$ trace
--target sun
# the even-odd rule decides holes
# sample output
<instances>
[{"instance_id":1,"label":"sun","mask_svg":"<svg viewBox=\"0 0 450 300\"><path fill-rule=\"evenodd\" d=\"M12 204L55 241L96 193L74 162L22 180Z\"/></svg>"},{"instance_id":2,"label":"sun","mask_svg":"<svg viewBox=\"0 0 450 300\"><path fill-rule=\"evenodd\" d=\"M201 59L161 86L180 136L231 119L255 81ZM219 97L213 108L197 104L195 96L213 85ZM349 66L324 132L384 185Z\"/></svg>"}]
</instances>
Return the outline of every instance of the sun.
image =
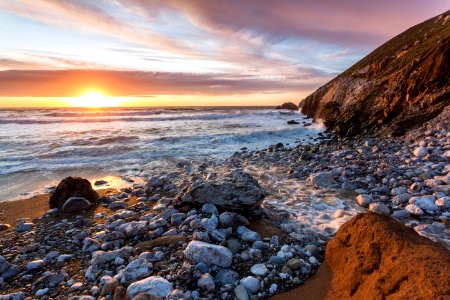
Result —
<instances>
[{"instance_id":1,"label":"sun","mask_svg":"<svg viewBox=\"0 0 450 300\"><path fill-rule=\"evenodd\" d=\"M76 107L89 107L93 108L106 107L113 107L118 106L122 103L122 99L118 97L110 97L106 95L100 91L94 90L85 91L81 96L77 97L73 97L68 99L67 100L71 106Z\"/></svg>"}]
</instances>

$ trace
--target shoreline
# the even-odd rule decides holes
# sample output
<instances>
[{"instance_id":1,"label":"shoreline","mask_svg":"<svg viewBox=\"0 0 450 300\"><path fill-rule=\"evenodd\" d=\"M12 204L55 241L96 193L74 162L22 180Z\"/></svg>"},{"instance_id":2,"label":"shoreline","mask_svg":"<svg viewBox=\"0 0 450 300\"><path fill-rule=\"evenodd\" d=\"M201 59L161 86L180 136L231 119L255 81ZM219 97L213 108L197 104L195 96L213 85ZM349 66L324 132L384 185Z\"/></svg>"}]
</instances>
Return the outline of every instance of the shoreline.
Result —
<instances>
[{"instance_id":1,"label":"shoreline","mask_svg":"<svg viewBox=\"0 0 450 300\"><path fill-rule=\"evenodd\" d=\"M325 246L339 226L358 212L353 207L358 204L373 212L392 216L424 235L449 247L450 235L448 228L450 200L448 156L450 145L447 122L439 125L434 121L400 138L363 137L352 139L326 138L318 144L302 145L291 148L278 144L263 150L238 152L218 165L214 160L202 164L192 163L150 178L146 184L105 193L96 208L78 216L68 216L47 210L45 203L49 195L43 195L24 200L0 203L0 209L11 222L20 217L32 217L30 228L22 232L15 232L11 229L1 237L4 244L0 248L8 259L24 268L33 260L39 260L56 249L64 258L49 258L49 262L65 267L64 284L86 286L80 289L58 290L42 284L26 287L26 294L31 295L39 292L66 297L89 294L98 295L105 283L100 281L101 276L118 277L123 290L138 278L123 277L123 270L138 272L130 266L135 259L148 263L144 258L128 252L129 264L120 256L117 264L110 263L96 265L94 255L96 250L107 253L135 247L139 241L166 239L167 232L178 237L175 244L157 246L168 259L152 263L153 269L145 275L155 274L169 279L189 295L226 295L224 299L231 299L236 292L234 285L206 290L196 288L197 284L187 283L199 278L195 272L185 279L179 279L176 269L167 268L169 259L183 265L189 262L182 254L194 241L225 245L232 239L239 241L239 252L233 256L232 268L239 274L241 284L247 284L244 279L251 276L258 284L253 295L270 299L296 299L309 295L313 299L326 298L326 290L330 283L331 271L323 264ZM232 203L224 202L204 202L199 207L196 199L204 194L194 194L196 187L210 188L209 183L213 183L226 190L232 187L236 180L242 180L258 203L262 191L257 182L269 187L262 208L240 207L240 212L250 221L244 229L227 231L218 220L218 210L237 209ZM41 281L45 272L56 272L51 265L45 264L37 271L20 273L31 283ZM16 256L37 241L44 243L53 242L47 245L45 251ZM113 243L104 238L104 232L119 234L123 237ZM18 291L22 286L10 282L6 282L6 292ZM336 196L344 191L351 194L356 191L356 199L342 199ZM275 256L286 256L278 267L268 260ZM181 226L170 218L174 214L183 215ZM217 276L217 268L209 268L205 274ZM244 233L252 236L251 243L243 241ZM416 150L425 147L426 153L419 154ZM242 175L244 170L250 170L252 175ZM90 252L79 251L91 245ZM308 197L305 204L297 197ZM436 167L430 169L430 162ZM305 194L295 194L303 190Z\"/></svg>"}]
</instances>

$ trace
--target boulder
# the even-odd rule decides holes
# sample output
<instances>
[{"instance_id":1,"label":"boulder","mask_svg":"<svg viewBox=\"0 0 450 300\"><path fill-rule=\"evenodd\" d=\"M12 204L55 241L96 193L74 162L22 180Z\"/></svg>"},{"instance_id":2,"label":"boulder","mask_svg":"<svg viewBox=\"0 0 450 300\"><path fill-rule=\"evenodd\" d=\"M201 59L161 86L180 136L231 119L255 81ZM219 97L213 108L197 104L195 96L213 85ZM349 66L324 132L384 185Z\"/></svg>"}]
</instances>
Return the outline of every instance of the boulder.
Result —
<instances>
[{"instance_id":1,"label":"boulder","mask_svg":"<svg viewBox=\"0 0 450 300\"><path fill-rule=\"evenodd\" d=\"M446 284L449 280L450 268L450 252L443 246L419 235L415 230L387 216L371 213L364 213L356 216L341 227L334 238L330 240L326 248L325 258L332 272L331 286L327 295L328 299L442 299L450 295L450 286Z\"/></svg>"},{"instance_id":2,"label":"boulder","mask_svg":"<svg viewBox=\"0 0 450 300\"><path fill-rule=\"evenodd\" d=\"M297 111L299 109L297 105L291 102L286 102L281 105L282 106L277 106L276 109L281 109L292 110Z\"/></svg>"},{"instance_id":3,"label":"boulder","mask_svg":"<svg viewBox=\"0 0 450 300\"><path fill-rule=\"evenodd\" d=\"M228 176L220 180L213 180L194 184L182 195L178 196L174 204L177 206L181 206L185 204L191 204L200 207L207 203L213 204L220 210L243 212L247 212L258 206L262 201L265 196L265 193L256 180L252 176L242 171L238 170L233 172Z\"/></svg>"},{"instance_id":4,"label":"boulder","mask_svg":"<svg viewBox=\"0 0 450 300\"><path fill-rule=\"evenodd\" d=\"M67 213L72 213L77 212L88 209L91 207L91 202L90 202L86 199L82 197L71 197L66 200L62 207L62 212Z\"/></svg>"},{"instance_id":5,"label":"boulder","mask_svg":"<svg viewBox=\"0 0 450 300\"><path fill-rule=\"evenodd\" d=\"M97 192L93 189L90 182L86 179L81 178L77 177L67 177L60 182L53 193L51 195L49 200L49 204L50 208L56 208L61 209L67 200L72 197L80 197L85 199L91 203L95 203L99 200L99 196Z\"/></svg>"},{"instance_id":6,"label":"boulder","mask_svg":"<svg viewBox=\"0 0 450 300\"><path fill-rule=\"evenodd\" d=\"M287 121L288 126L289 125L293 125L300 124L300 123L294 120L291 120Z\"/></svg>"},{"instance_id":7,"label":"boulder","mask_svg":"<svg viewBox=\"0 0 450 300\"><path fill-rule=\"evenodd\" d=\"M215 265L219 266L223 268L229 268L232 262L232 252L228 249L222 246L207 243L199 241L191 241L186 248L184 252L187 258L193 261L198 262L202 262L208 265Z\"/></svg>"}]
</instances>

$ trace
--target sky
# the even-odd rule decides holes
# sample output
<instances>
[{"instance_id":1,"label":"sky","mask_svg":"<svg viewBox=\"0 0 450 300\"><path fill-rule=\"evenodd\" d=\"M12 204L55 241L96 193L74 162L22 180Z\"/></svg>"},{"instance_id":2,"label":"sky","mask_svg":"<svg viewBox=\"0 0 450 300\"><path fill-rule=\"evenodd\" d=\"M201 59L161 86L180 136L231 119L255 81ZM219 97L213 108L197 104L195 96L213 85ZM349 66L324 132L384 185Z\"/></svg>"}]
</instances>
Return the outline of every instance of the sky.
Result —
<instances>
[{"instance_id":1,"label":"sky","mask_svg":"<svg viewBox=\"0 0 450 300\"><path fill-rule=\"evenodd\" d=\"M0 107L14 107L75 106L85 104L144 106L229 105L275 105L287 101L297 102L369 53L378 46L410 27L449 9L450 0L379 0L375 1L357 0L225 0L95 0L0 0Z\"/></svg>"}]
</instances>

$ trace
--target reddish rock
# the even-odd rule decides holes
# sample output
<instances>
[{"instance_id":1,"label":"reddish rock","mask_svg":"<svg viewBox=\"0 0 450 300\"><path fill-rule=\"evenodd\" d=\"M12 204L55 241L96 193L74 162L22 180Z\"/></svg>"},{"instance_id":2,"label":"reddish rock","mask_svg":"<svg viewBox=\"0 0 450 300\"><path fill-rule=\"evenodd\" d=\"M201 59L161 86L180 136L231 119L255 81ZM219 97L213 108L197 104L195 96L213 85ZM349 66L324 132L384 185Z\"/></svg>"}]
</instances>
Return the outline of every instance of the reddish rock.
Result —
<instances>
[{"instance_id":1,"label":"reddish rock","mask_svg":"<svg viewBox=\"0 0 450 300\"><path fill-rule=\"evenodd\" d=\"M331 287L327 294L327 299L444 299L448 299L450 292L450 252L443 246L417 234L413 229L389 217L372 213L366 213L358 215L343 225L338 231L335 237L327 245L325 258L332 272Z\"/></svg>"},{"instance_id":2,"label":"reddish rock","mask_svg":"<svg viewBox=\"0 0 450 300\"><path fill-rule=\"evenodd\" d=\"M72 197L79 197L84 198L91 203L95 203L99 200L99 196L97 192L93 189L91 183L86 179L81 178L77 177L67 177L60 182L55 190L51 195L49 200L49 204L50 208L57 208L61 210L63 206L68 199Z\"/></svg>"},{"instance_id":3,"label":"reddish rock","mask_svg":"<svg viewBox=\"0 0 450 300\"><path fill-rule=\"evenodd\" d=\"M442 22L436 17L411 28L390 40L365 57L343 73L320 88L301 102L302 113L312 117L324 119L327 127L342 135L353 135L375 131L387 134L397 135L405 133L409 129L422 124L438 115L450 104L450 87L449 83L450 69L450 22ZM441 15L441 19L450 16L450 10Z\"/></svg>"}]
</instances>

